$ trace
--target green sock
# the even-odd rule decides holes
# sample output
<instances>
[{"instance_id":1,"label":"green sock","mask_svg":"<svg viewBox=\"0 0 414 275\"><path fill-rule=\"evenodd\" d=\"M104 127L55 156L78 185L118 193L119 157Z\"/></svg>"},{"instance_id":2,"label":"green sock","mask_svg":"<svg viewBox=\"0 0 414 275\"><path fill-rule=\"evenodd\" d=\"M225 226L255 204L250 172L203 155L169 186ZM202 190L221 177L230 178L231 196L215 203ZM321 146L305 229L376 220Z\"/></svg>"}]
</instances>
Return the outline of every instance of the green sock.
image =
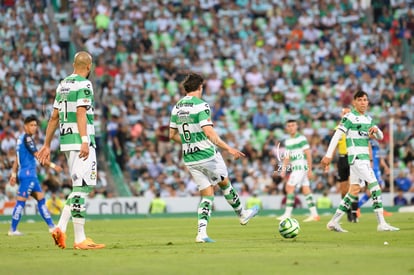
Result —
<instances>
[{"instance_id":1,"label":"green sock","mask_svg":"<svg viewBox=\"0 0 414 275\"><path fill-rule=\"evenodd\" d=\"M229 182L227 186L223 187L220 186L225 198L230 205L236 213L236 214L240 216L242 212L243 208L236 190L232 187L231 183Z\"/></svg>"},{"instance_id":2,"label":"green sock","mask_svg":"<svg viewBox=\"0 0 414 275\"><path fill-rule=\"evenodd\" d=\"M293 209L294 203L294 199L295 201L294 197L295 197L293 193L291 194L287 194L286 197L286 207L292 207Z\"/></svg>"},{"instance_id":3,"label":"green sock","mask_svg":"<svg viewBox=\"0 0 414 275\"><path fill-rule=\"evenodd\" d=\"M199 204L198 211L198 234L203 236L207 236L207 227L209 220L210 219L213 205L214 196L203 196Z\"/></svg>"},{"instance_id":4,"label":"green sock","mask_svg":"<svg viewBox=\"0 0 414 275\"><path fill-rule=\"evenodd\" d=\"M352 195L349 193L348 192L342 200L338 208L340 210L344 212L349 212L347 211L351 208L351 204L356 201L357 201L358 198L357 197Z\"/></svg>"},{"instance_id":5,"label":"green sock","mask_svg":"<svg viewBox=\"0 0 414 275\"><path fill-rule=\"evenodd\" d=\"M382 193L380 188L377 182L373 182L368 185L369 190L370 190L372 202L373 202L372 206L374 210L383 208L382 199Z\"/></svg>"}]
</instances>

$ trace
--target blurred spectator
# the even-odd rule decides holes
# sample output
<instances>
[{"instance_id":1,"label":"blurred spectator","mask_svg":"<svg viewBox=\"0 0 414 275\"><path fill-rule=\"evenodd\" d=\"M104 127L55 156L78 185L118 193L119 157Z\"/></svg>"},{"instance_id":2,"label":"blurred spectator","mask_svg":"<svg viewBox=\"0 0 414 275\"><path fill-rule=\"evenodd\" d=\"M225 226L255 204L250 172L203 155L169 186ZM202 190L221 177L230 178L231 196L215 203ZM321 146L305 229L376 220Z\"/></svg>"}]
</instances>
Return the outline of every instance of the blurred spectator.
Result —
<instances>
[{"instance_id":1,"label":"blurred spectator","mask_svg":"<svg viewBox=\"0 0 414 275\"><path fill-rule=\"evenodd\" d=\"M59 216L65 204L65 200L64 195L63 193L56 194L58 193L52 192L50 197L46 202L46 206L48 209L51 215L54 215ZM63 198L60 197L63 196Z\"/></svg>"},{"instance_id":2,"label":"blurred spectator","mask_svg":"<svg viewBox=\"0 0 414 275\"><path fill-rule=\"evenodd\" d=\"M246 200L246 209L250 209L255 206L256 206L260 209L263 209L263 203L260 197L258 197L259 191L255 190L252 195L248 198Z\"/></svg>"},{"instance_id":3,"label":"blurred spectator","mask_svg":"<svg viewBox=\"0 0 414 275\"><path fill-rule=\"evenodd\" d=\"M142 156L142 151L141 147L137 146L134 153L129 159L127 164L127 168L129 172L129 179L132 181L136 181L141 174L145 171L147 170L146 163Z\"/></svg>"},{"instance_id":4,"label":"blurred spectator","mask_svg":"<svg viewBox=\"0 0 414 275\"><path fill-rule=\"evenodd\" d=\"M154 199L152 199L151 203L150 201L149 214L157 214L166 213L167 211L167 206L165 200L160 197L160 193L156 193L156 195Z\"/></svg>"},{"instance_id":5,"label":"blurred spectator","mask_svg":"<svg viewBox=\"0 0 414 275\"><path fill-rule=\"evenodd\" d=\"M414 188L410 179L409 179L404 171L400 171L398 175L395 179L395 184L398 189L404 192L413 192L414 190Z\"/></svg>"},{"instance_id":6,"label":"blurred spectator","mask_svg":"<svg viewBox=\"0 0 414 275\"><path fill-rule=\"evenodd\" d=\"M317 208L320 209L325 209L332 208L333 206L332 200L328 197L328 190L325 190L323 193L323 195L317 199L316 204Z\"/></svg>"}]
</instances>

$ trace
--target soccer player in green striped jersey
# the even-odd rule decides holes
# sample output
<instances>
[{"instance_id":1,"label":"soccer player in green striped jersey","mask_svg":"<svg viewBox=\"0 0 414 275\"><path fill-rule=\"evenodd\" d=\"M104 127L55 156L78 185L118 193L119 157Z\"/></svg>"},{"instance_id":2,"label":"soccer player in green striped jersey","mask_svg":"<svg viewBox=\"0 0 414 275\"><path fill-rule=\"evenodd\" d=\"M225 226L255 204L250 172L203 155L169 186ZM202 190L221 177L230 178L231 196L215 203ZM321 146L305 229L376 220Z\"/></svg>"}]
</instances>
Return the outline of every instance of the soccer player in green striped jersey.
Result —
<instances>
[{"instance_id":1,"label":"soccer player in green striped jersey","mask_svg":"<svg viewBox=\"0 0 414 275\"><path fill-rule=\"evenodd\" d=\"M72 191L69 195L61 215L56 229L52 232L52 236L56 244L62 249L66 247L66 230L69 219L72 218L74 229L74 249L99 249L106 246L103 244L96 244L91 239L86 237L84 229L86 210L86 205L85 201L89 193L96 184L97 174L97 167L95 147L95 136L93 120L94 118L94 101L92 84L88 79L92 66L92 58L90 54L84 51L75 54L73 66L74 70L73 73L60 82L56 90L56 95L53 107L54 108L46 130L45 141L44 145L39 152L39 158L42 163L50 159L50 144L58 126L60 130L60 150L65 153L68 162L69 172L72 179Z\"/></svg>"},{"instance_id":2,"label":"soccer player in green striped jersey","mask_svg":"<svg viewBox=\"0 0 414 275\"><path fill-rule=\"evenodd\" d=\"M297 120L288 120L286 124L286 130L289 135L285 142L286 152L284 155L283 164L278 168L281 177L285 177L287 172L291 172L289 177L285 186L286 196L286 205L284 214L277 219L279 220L283 220L291 217L295 198L295 191L296 187L302 187L302 192L306 199L307 204L310 210L310 216L305 219L304 222L320 221L320 220L313 197L309 179L312 178L312 158L309 144L305 136L298 132Z\"/></svg>"},{"instance_id":3,"label":"soccer player in green striped jersey","mask_svg":"<svg viewBox=\"0 0 414 275\"><path fill-rule=\"evenodd\" d=\"M354 109L350 112L344 115L340 123L331 140L326 154L321 161L321 165L325 168L329 166L334 151L343 133L346 133L346 142L348 153L348 160L350 167L350 184L349 191L342 200L334 215L327 225L328 230L340 232L348 232L340 227L340 220L343 216L350 208L352 203L357 201L360 190L364 187L366 182L371 193L371 198L373 202L373 209L376 214L378 223L377 231L397 231L400 229L387 224L384 218L381 191L373 170L370 164L369 141L370 138L380 140L383 138L383 133L373 122L372 118L365 114L369 104L367 92L360 90L353 95L353 103Z\"/></svg>"},{"instance_id":4,"label":"soccer player in green striped jersey","mask_svg":"<svg viewBox=\"0 0 414 275\"><path fill-rule=\"evenodd\" d=\"M239 196L229 181L227 168L223 159L216 147L226 151L236 159L246 156L242 152L231 147L220 138L213 128L213 123L211 119L211 112L209 104L201 99L203 89L204 79L198 74L190 73L182 83L182 85L187 95L177 102L172 111L170 122L170 138L176 142L182 144L182 154L184 163L189 170L199 190L201 198L198 209L198 232L196 238L197 243L215 242L207 236L207 226L211 215L214 197L214 186L218 185L222 191L227 201L239 217L241 225L245 225L253 217L257 214L258 208L256 207L246 210L242 206Z\"/></svg>"}]
</instances>

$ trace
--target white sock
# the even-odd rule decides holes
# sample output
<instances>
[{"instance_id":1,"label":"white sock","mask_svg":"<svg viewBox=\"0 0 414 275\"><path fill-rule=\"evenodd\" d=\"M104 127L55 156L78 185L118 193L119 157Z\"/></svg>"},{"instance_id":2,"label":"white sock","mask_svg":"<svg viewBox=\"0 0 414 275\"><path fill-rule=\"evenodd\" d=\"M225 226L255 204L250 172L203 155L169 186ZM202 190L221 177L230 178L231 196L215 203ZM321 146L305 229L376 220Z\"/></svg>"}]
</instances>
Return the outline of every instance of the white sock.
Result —
<instances>
[{"instance_id":1,"label":"white sock","mask_svg":"<svg viewBox=\"0 0 414 275\"><path fill-rule=\"evenodd\" d=\"M383 213L383 208L378 209L374 210L374 211L376 215L377 221L379 225L386 224L386 223Z\"/></svg>"},{"instance_id":2,"label":"white sock","mask_svg":"<svg viewBox=\"0 0 414 275\"><path fill-rule=\"evenodd\" d=\"M71 217L71 213L70 208L68 205L65 205L63 209L60 217L59 220L57 227L58 227L62 230L61 231L65 233L67 229L67 225Z\"/></svg>"},{"instance_id":3,"label":"white sock","mask_svg":"<svg viewBox=\"0 0 414 275\"><path fill-rule=\"evenodd\" d=\"M341 211L343 210L337 209L334 215L331 220L332 221L338 223L345 213L346 212Z\"/></svg>"},{"instance_id":4,"label":"white sock","mask_svg":"<svg viewBox=\"0 0 414 275\"><path fill-rule=\"evenodd\" d=\"M315 217L318 216L317 210L315 206L313 206L309 208L310 210L311 216Z\"/></svg>"},{"instance_id":5,"label":"white sock","mask_svg":"<svg viewBox=\"0 0 414 275\"><path fill-rule=\"evenodd\" d=\"M198 223L198 236L202 238L208 237L207 236L207 224L205 220L199 220Z\"/></svg>"},{"instance_id":6,"label":"white sock","mask_svg":"<svg viewBox=\"0 0 414 275\"><path fill-rule=\"evenodd\" d=\"M84 230L85 219L83 218L73 218L74 231L74 235L75 243L79 243L83 242L86 238L86 236Z\"/></svg>"},{"instance_id":7,"label":"white sock","mask_svg":"<svg viewBox=\"0 0 414 275\"><path fill-rule=\"evenodd\" d=\"M293 208L294 207L288 206L287 206L285 210L285 212L284 216L291 217L292 212Z\"/></svg>"}]
</instances>

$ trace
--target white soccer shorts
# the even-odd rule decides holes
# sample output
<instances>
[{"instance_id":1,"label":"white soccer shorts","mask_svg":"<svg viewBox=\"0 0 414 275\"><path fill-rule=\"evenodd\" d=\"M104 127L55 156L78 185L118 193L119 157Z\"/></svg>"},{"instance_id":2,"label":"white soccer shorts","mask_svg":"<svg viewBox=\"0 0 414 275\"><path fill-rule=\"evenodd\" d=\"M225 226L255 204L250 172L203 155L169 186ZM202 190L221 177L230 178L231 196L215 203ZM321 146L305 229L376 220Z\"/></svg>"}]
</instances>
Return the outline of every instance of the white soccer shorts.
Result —
<instances>
[{"instance_id":1,"label":"white soccer shorts","mask_svg":"<svg viewBox=\"0 0 414 275\"><path fill-rule=\"evenodd\" d=\"M373 169L371 168L370 161L368 160L360 160L356 159L354 163L350 165L350 184L358 184L362 187L364 187L366 183L371 184L369 183L377 182Z\"/></svg>"},{"instance_id":2,"label":"white soccer shorts","mask_svg":"<svg viewBox=\"0 0 414 275\"><path fill-rule=\"evenodd\" d=\"M198 187L198 190L203 190L208 187L213 185L214 186L216 185L224 179L228 177L227 167L220 153L216 153L216 155L214 159L199 164L189 165L187 166L194 180Z\"/></svg>"},{"instance_id":3,"label":"white soccer shorts","mask_svg":"<svg viewBox=\"0 0 414 275\"><path fill-rule=\"evenodd\" d=\"M97 182L97 165L95 148L89 146L89 155L86 160L79 158L80 151L69 151L65 152L66 157L68 162L69 172L72 179L72 186L82 186L84 181L89 186L95 186Z\"/></svg>"}]
</instances>

